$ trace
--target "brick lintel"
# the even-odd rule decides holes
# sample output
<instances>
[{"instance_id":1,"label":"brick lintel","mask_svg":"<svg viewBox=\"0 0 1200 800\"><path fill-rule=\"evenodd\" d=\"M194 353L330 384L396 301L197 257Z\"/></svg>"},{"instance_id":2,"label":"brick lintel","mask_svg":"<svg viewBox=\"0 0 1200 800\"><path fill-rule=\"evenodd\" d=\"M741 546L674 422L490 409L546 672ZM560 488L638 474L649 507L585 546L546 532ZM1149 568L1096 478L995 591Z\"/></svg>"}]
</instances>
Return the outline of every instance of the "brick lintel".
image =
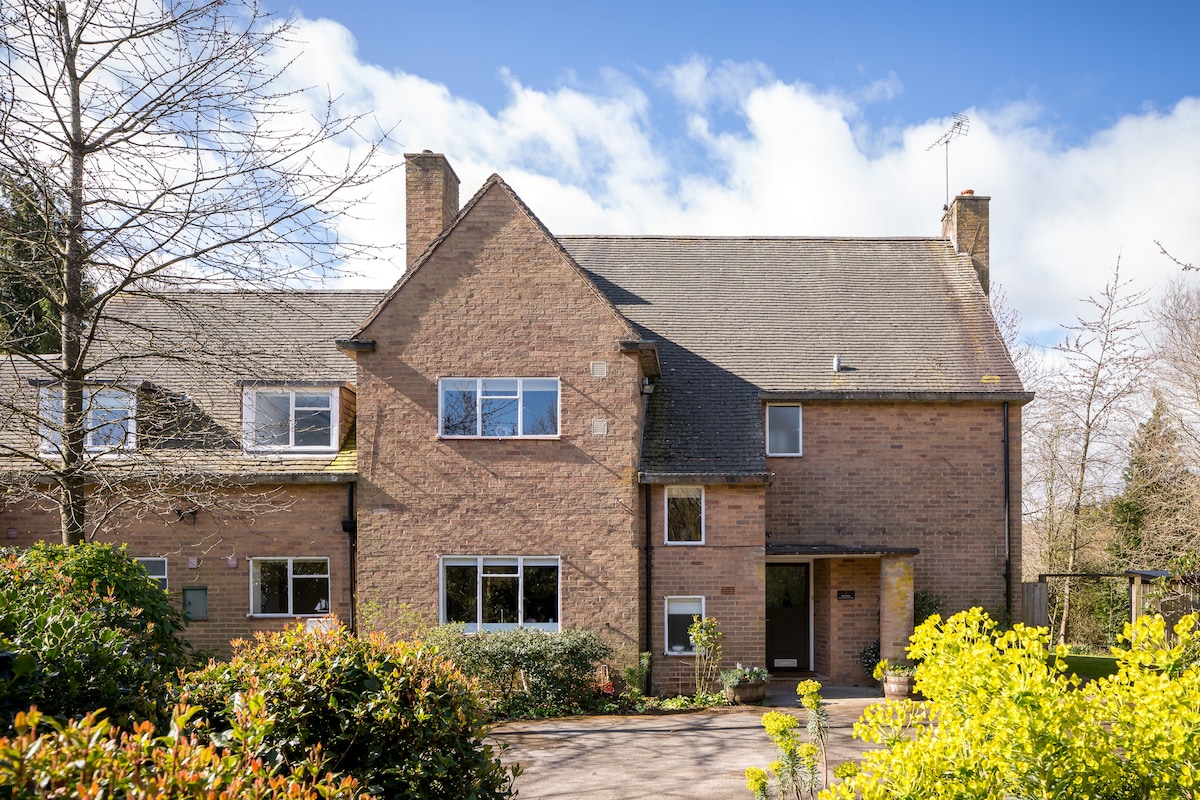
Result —
<instances>
[{"instance_id":1,"label":"brick lintel","mask_svg":"<svg viewBox=\"0 0 1200 800\"><path fill-rule=\"evenodd\" d=\"M766 546L766 555L814 555L823 556L856 555L909 555L914 556L920 553L919 547L895 547L843 546L827 544L809 545L776 545L768 542Z\"/></svg>"}]
</instances>

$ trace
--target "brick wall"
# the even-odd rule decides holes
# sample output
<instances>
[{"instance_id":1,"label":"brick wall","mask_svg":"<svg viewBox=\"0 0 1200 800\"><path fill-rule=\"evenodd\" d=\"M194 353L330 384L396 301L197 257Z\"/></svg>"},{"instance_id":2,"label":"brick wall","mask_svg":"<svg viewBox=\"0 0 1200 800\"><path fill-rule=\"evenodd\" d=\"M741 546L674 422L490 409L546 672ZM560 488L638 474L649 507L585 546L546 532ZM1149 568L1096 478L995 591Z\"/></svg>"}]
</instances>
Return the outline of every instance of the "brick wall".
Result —
<instances>
[{"instance_id":1,"label":"brick wall","mask_svg":"<svg viewBox=\"0 0 1200 800\"><path fill-rule=\"evenodd\" d=\"M814 595L814 613L822 618L822 623L816 627L827 629L827 657L816 659L815 668L818 673L828 675L834 685L870 685L875 683L864 674L859 664L859 654L863 647L879 637L880 581L880 561L875 557L825 559L829 584L817 582L823 593ZM854 590L854 599L838 599L837 593L842 590Z\"/></svg>"},{"instance_id":2,"label":"brick wall","mask_svg":"<svg viewBox=\"0 0 1200 800\"><path fill-rule=\"evenodd\" d=\"M920 549L914 561L914 587L946 595L948 613L979 604L988 609L1003 608L1005 602L1002 407L997 404L922 404L808 403L804 405L802 458L768 458L768 469L777 475L765 498L767 526L773 545L821 545ZM1013 616L1020 619L1020 408L1012 405L1009 412L1011 496L1010 505ZM817 669L826 663L833 674L853 674L841 661L858 652L849 642L838 651L839 629L831 619L829 633L834 642L827 660L822 656L823 621L816 624ZM837 585L824 588L822 568L815 570L818 589L836 593ZM867 587L878 596L878 578ZM865 641L878 636L878 621L874 618L875 631Z\"/></svg>"},{"instance_id":3,"label":"brick wall","mask_svg":"<svg viewBox=\"0 0 1200 800\"><path fill-rule=\"evenodd\" d=\"M641 410L640 371L636 359L619 352L619 341L632 335L626 323L607 306L500 184L492 184L469 213L362 334L378 342L374 353L358 354L359 598L403 605L430 621L438 616L439 555L561 556L561 622L564 627L584 626L601 632L627 663L638 650L642 610L639 505L636 465ZM561 382L561 436L557 439L438 439L438 377L559 377ZM607 421L607 435L593 435L592 420ZM592 377L591 362L604 363L607 377Z\"/></svg>"},{"instance_id":4,"label":"brick wall","mask_svg":"<svg viewBox=\"0 0 1200 800\"><path fill-rule=\"evenodd\" d=\"M200 508L194 518L186 513L181 519L168 507L138 520L114 520L111 534L98 534L96 541L125 542L132 557L167 557L169 593L179 606L184 586L207 586L209 619L192 621L184 634L194 647L227 658L231 639L251 637L255 630L278 630L303 618L290 617L250 617L249 557L329 557L331 610L343 620L351 619L349 539L340 526L346 515L347 485L293 485L285 487L256 487L262 491L276 491L269 504L252 513L241 514ZM5 545L28 546L38 541L60 542L56 514L13 506L0 511L0 532L16 526L19 536L0 540ZM212 507L237 505L237 498L226 502L215 498ZM225 559L237 557L232 568ZM189 567L189 559L195 559L195 567Z\"/></svg>"},{"instance_id":5,"label":"brick wall","mask_svg":"<svg viewBox=\"0 0 1200 800\"><path fill-rule=\"evenodd\" d=\"M709 485L704 491L705 541L703 545L665 544L664 486L651 487L652 602L650 651L653 655L652 677L654 690L669 693L694 691L694 658L665 655L665 602L669 596L704 596L706 616L716 619L723 634L724 666L730 667L739 662L746 665L763 666L765 654L765 593L764 536L765 486Z\"/></svg>"}]
</instances>

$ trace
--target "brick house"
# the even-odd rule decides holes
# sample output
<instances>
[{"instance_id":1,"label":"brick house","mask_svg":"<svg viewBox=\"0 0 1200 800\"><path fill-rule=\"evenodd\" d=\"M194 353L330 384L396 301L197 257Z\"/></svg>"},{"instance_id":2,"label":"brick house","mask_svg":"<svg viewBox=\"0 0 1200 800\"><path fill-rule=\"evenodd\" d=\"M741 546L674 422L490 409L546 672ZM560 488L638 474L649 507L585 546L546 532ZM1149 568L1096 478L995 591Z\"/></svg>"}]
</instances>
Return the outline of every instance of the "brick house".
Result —
<instances>
[{"instance_id":1,"label":"brick house","mask_svg":"<svg viewBox=\"0 0 1200 800\"><path fill-rule=\"evenodd\" d=\"M97 477L89 496L90 541L122 542L183 608L188 619L187 639L200 650L227 657L231 640L331 612L352 619L354 442L354 363L331 344L339 332L347 332L382 298L383 292L165 292L155 296L123 296L108 307L97 363L118 352L122 358L96 370L88 390L87 449ZM39 540L59 542L59 518L53 504L14 490L20 482L51 491L37 460L55 461L57 443L52 426L55 384L42 380L35 363L0 354L9 378L5 390L19 402L0 414L0 467L13 491L0 491L0 545L27 546ZM43 423L18 411L40 409Z\"/></svg>"},{"instance_id":2,"label":"brick house","mask_svg":"<svg viewBox=\"0 0 1200 800\"><path fill-rule=\"evenodd\" d=\"M177 488L137 516L98 530L97 538L122 539L190 610L192 642L222 655L230 638L330 611L371 626L401 603L429 621L464 623L470 629L587 627L601 632L625 663L649 650L655 691L690 691L693 660L686 630L694 613L720 620L727 661L765 665L774 672L813 671L837 683L863 683L857 653L878 637L884 655L899 656L911 630L914 590L941 593L950 609L979 605L1020 615L1020 407L1028 400L988 312L988 198L963 194L947 208L941 238L863 238L554 236L497 175L459 209L458 179L443 155L408 156L407 242L413 263L395 287L385 293L190 293L116 308L113 347L137 349L148 330L168 337L160 354L190 348L196 359L148 358L103 385L124 399L123 458L132 464L158 453L208 479L194 494ZM0 505L0 527L15 545L56 537L57 518L24 502ZM154 435L151 413L163 395L186 398L204 422L189 443ZM26 376L17 388L38 408L54 390ZM3 421L3 436L36 440L45 433Z\"/></svg>"},{"instance_id":3,"label":"brick house","mask_svg":"<svg viewBox=\"0 0 1200 800\"><path fill-rule=\"evenodd\" d=\"M468 629L581 626L601 631L626 659L649 650L656 690L689 689L692 666L686 628L694 613L720 620L727 660L822 674L839 683L861 683L858 651L878 637L885 655L899 656L912 627L914 589L942 594L950 609L978 605L1020 614L1020 406L1028 400L988 311L988 198L965 193L952 201L937 238L555 237L497 175L459 210L457 177L443 156L424 152L408 156L408 248L416 256L405 275L342 347L358 361L358 595L404 603L440 622L464 622Z\"/></svg>"}]
</instances>

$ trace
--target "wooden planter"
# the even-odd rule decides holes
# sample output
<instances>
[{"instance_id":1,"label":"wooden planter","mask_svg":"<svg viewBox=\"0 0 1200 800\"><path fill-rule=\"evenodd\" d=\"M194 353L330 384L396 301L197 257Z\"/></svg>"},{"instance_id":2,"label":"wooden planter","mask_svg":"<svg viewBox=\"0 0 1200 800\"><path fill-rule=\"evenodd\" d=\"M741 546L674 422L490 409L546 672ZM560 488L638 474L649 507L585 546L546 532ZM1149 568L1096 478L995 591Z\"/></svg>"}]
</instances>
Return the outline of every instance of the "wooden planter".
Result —
<instances>
[{"instance_id":1,"label":"wooden planter","mask_svg":"<svg viewBox=\"0 0 1200 800\"><path fill-rule=\"evenodd\" d=\"M885 698L889 700L901 700L911 696L913 687L914 678L910 675L885 675L883 679L883 685Z\"/></svg>"},{"instance_id":2,"label":"wooden planter","mask_svg":"<svg viewBox=\"0 0 1200 800\"><path fill-rule=\"evenodd\" d=\"M737 685L725 688L725 696L728 702L737 705L759 705L764 702L768 684L765 680Z\"/></svg>"}]
</instances>

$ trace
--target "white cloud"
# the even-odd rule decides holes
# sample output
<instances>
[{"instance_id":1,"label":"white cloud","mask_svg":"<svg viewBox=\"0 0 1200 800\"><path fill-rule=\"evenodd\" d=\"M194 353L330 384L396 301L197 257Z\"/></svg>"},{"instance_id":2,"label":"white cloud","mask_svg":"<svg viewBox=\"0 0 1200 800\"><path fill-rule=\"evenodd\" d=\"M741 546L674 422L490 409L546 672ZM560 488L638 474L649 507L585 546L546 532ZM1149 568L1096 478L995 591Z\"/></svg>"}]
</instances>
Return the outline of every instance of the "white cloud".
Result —
<instances>
[{"instance_id":1,"label":"white cloud","mask_svg":"<svg viewBox=\"0 0 1200 800\"><path fill-rule=\"evenodd\" d=\"M839 235L938 235L946 188L943 150L928 148L951 122L943 118L863 136L862 104L886 101L904 88L895 74L860 90L843 92L781 82L761 63L717 65L696 56L642 87L631 77L610 72L598 90L532 88L505 74L510 100L496 114L416 75L390 72L358 62L348 32L332 22L301 22L296 38L307 41L290 77L300 85L327 84L355 109L374 112L383 127L395 126L395 159L404 149L446 152L462 180L465 201L491 172L501 173L552 231L564 233ZM1023 315L1027 330L1052 341L1058 324L1072 321L1079 298L1099 290L1119 255L1126 273L1148 290L1178 271L1152 244L1159 238L1185 261L1200 258L1194 187L1200 184L1200 99L1184 98L1172 109L1127 117L1078 147L1061 149L1037 105L1020 103L997 109L969 109L971 131L950 145L950 192L971 188L992 199L992 275ZM403 231L403 174L398 170L378 185L362 220L348 220L344 234L393 243ZM401 273L399 262L390 269L373 268L361 282L387 285Z\"/></svg>"}]
</instances>

